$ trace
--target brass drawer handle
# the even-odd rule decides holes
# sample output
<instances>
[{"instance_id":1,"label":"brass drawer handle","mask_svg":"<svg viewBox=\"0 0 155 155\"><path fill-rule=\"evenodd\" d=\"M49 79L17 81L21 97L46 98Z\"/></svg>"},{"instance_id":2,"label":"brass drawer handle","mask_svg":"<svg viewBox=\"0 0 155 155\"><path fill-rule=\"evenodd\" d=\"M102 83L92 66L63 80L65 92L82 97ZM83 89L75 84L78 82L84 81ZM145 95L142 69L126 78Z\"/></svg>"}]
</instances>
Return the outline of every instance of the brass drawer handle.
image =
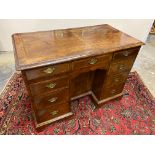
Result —
<instances>
[{"instance_id":1,"label":"brass drawer handle","mask_svg":"<svg viewBox=\"0 0 155 155\"><path fill-rule=\"evenodd\" d=\"M125 51L124 53L123 51L123 55L127 57L129 55L129 51Z\"/></svg>"},{"instance_id":2,"label":"brass drawer handle","mask_svg":"<svg viewBox=\"0 0 155 155\"><path fill-rule=\"evenodd\" d=\"M52 111L50 114L53 116L58 114L58 111Z\"/></svg>"},{"instance_id":3,"label":"brass drawer handle","mask_svg":"<svg viewBox=\"0 0 155 155\"><path fill-rule=\"evenodd\" d=\"M120 70L124 70L125 68L125 66L124 65L120 65L119 68Z\"/></svg>"},{"instance_id":4,"label":"brass drawer handle","mask_svg":"<svg viewBox=\"0 0 155 155\"><path fill-rule=\"evenodd\" d=\"M56 83L51 83L45 86L48 88L53 89L56 85Z\"/></svg>"},{"instance_id":5,"label":"brass drawer handle","mask_svg":"<svg viewBox=\"0 0 155 155\"><path fill-rule=\"evenodd\" d=\"M113 94L117 91L115 89L111 91L111 94Z\"/></svg>"},{"instance_id":6,"label":"brass drawer handle","mask_svg":"<svg viewBox=\"0 0 155 155\"><path fill-rule=\"evenodd\" d=\"M58 98L59 97L54 97L48 100L48 101L52 103L54 103Z\"/></svg>"},{"instance_id":7,"label":"brass drawer handle","mask_svg":"<svg viewBox=\"0 0 155 155\"><path fill-rule=\"evenodd\" d=\"M55 68L56 67L51 67L50 69L50 67L46 69L42 72L45 72L46 74L50 74L54 72Z\"/></svg>"},{"instance_id":8,"label":"brass drawer handle","mask_svg":"<svg viewBox=\"0 0 155 155\"><path fill-rule=\"evenodd\" d=\"M116 82L119 82L119 79L117 78L113 80Z\"/></svg>"},{"instance_id":9,"label":"brass drawer handle","mask_svg":"<svg viewBox=\"0 0 155 155\"><path fill-rule=\"evenodd\" d=\"M89 62L89 64L91 64L92 65L97 63L97 59L96 58L92 58Z\"/></svg>"}]
</instances>

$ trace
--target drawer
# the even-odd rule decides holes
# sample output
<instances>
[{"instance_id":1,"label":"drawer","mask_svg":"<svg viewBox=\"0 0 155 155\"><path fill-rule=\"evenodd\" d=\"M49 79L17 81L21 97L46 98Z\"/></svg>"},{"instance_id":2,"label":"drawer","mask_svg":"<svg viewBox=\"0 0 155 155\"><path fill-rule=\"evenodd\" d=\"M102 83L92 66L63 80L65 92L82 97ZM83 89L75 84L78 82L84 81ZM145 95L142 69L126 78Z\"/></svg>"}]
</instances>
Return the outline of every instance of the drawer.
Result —
<instances>
[{"instance_id":1,"label":"drawer","mask_svg":"<svg viewBox=\"0 0 155 155\"><path fill-rule=\"evenodd\" d=\"M121 93L122 92L124 87L124 83L118 85L117 86L107 87L104 88L102 99L105 99L116 95Z\"/></svg>"},{"instance_id":2,"label":"drawer","mask_svg":"<svg viewBox=\"0 0 155 155\"><path fill-rule=\"evenodd\" d=\"M60 74L60 73L64 73L69 71L69 63L64 63L62 64L52 65L44 67L36 68L37 69L26 70L25 75L26 73L27 80L31 80L44 77L49 77Z\"/></svg>"},{"instance_id":3,"label":"drawer","mask_svg":"<svg viewBox=\"0 0 155 155\"><path fill-rule=\"evenodd\" d=\"M52 119L58 117L67 113L71 111L70 108L70 104L68 103L61 103L63 104L59 104L56 106L51 106L45 109L43 109L36 111L35 112L37 123L41 123Z\"/></svg>"},{"instance_id":4,"label":"drawer","mask_svg":"<svg viewBox=\"0 0 155 155\"><path fill-rule=\"evenodd\" d=\"M67 89L64 89L50 93L48 93L45 95L35 96L33 99L35 106L36 104L37 109L41 109L46 108L52 105L57 105L64 102L67 102L69 97L69 90Z\"/></svg>"},{"instance_id":5,"label":"drawer","mask_svg":"<svg viewBox=\"0 0 155 155\"><path fill-rule=\"evenodd\" d=\"M104 87L105 85L105 87L110 86L108 87L113 86L114 86L118 85L122 83L125 83L128 76L129 72L122 72L122 73L115 75L109 75L107 79L105 79Z\"/></svg>"},{"instance_id":6,"label":"drawer","mask_svg":"<svg viewBox=\"0 0 155 155\"><path fill-rule=\"evenodd\" d=\"M59 88L63 88L66 87L66 89L69 85L69 81L68 78L62 78L60 79L48 80L32 84L30 84L30 88L32 95L38 95L46 92L47 93L53 91L54 91Z\"/></svg>"},{"instance_id":7,"label":"drawer","mask_svg":"<svg viewBox=\"0 0 155 155\"><path fill-rule=\"evenodd\" d=\"M107 55L100 56L96 56L80 60L75 60L77 61L72 62L72 69L74 70L78 70L82 68L88 67L101 66L99 65L108 66L109 63L112 57L112 54L105 54Z\"/></svg>"},{"instance_id":8,"label":"drawer","mask_svg":"<svg viewBox=\"0 0 155 155\"><path fill-rule=\"evenodd\" d=\"M128 59L126 60L122 60L117 63L112 62L110 66L108 74L118 74L124 72L129 72L131 69L133 65L134 61L133 59Z\"/></svg>"},{"instance_id":9,"label":"drawer","mask_svg":"<svg viewBox=\"0 0 155 155\"><path fill-rule=\"evenodd\" d=\"M113 59L113 63L114 61L118 61L128 59L134 59L134 61L136 57L140 48L140 47L137 48L129 49L114 53Z\"/></svg>"}]
</instances>

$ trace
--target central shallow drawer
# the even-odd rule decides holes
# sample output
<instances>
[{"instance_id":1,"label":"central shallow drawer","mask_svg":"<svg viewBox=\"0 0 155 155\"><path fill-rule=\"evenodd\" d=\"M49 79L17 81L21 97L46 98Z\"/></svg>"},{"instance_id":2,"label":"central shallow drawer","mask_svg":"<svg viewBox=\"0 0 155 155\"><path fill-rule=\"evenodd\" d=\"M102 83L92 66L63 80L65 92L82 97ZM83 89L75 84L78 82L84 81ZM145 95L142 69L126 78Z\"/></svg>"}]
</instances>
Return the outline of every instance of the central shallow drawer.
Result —
<instances>
[{"instance_id":1,"label":"central shallow drawer","mask_svg":"<svg viewBox=\"0 0 155 155\"><path fill-rule=\"evenodd\" d=\"M68 101L69 95L69 90L67 89L64 89L50 93L45 94L47 95L42 95L34 97L34 99L33 99L35 106L36 104L37 109L42 109L46 108L50 106L56 106L61 103L66 102Z\"/></svg>"},{"instance_id":2,"label":"central shallow drawer","mask_svg":"<svg viewBox=\"0 0 155 155\"><path fill-rule=\"evenodd\" d=\"M96 56L92 57L79 60L77 60L73 62L72 63L72 68L73 72L74 70L78 70L82 68L88 67L101 66L99 65L106 66L109 64L109 63L112 57L112 54L107 54L100 56Z\"/></svg>"}]
</instances>

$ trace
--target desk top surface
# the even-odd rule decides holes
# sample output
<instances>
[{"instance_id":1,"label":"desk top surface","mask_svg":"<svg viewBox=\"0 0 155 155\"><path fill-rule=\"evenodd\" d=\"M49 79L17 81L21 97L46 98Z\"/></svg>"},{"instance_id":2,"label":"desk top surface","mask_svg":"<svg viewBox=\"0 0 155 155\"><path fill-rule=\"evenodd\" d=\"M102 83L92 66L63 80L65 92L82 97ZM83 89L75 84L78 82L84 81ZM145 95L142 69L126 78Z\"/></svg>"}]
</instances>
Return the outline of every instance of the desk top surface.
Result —
<instances>
[{"instance_id":1,"label":"desk top surface","mask_svg":"<svg viewBox=\"0 0 155 155\"><path fill-rule=\"evenodd\" d=\"M65 29L48 31L44 31L28 33L18 33L13 35L13 41L15 57L16 65L16 69L19 70L29 69L41 66L44 66L63 62L73 60L90 56L104 54L115 51L129 48L136 47L143 45L144 43L106 24L102 25L92 26L77 28Z\"/></svg>"}]
</instances>

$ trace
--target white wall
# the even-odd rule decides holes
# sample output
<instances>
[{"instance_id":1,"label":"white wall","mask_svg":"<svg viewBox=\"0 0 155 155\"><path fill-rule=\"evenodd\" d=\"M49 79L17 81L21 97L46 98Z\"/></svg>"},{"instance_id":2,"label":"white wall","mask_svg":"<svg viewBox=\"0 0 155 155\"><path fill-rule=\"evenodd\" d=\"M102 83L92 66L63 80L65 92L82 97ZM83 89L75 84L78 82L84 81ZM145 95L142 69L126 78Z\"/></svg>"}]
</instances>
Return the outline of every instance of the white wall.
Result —
<instances>
[{"instance_id":1,"label":"white wall","mask_svg":"<svg viewBox=\"0 0 155 155\"><path fill-rule=\"evenodd\" d=\"M1 19L0 22L0 51L12 51L12 45L11 36L13 33L24 32L28 32L44 30L49 30L62 28L66 28L83 26L99 24L104 24L106 23L111 25L121 30L138 39L142 41L145 41L149 32L150 29L153 22L153 20L151 19L139 19L116 19L112 20L104 19L94 19L90 20L78 19L66 19L68 20L62 19L63 20L49 19L44 20L38 19L33 19L29 20L23 19L25 20L18 20L14 19L8 20L10 19L5 20Z\"/></svg>"}]
</instances>

